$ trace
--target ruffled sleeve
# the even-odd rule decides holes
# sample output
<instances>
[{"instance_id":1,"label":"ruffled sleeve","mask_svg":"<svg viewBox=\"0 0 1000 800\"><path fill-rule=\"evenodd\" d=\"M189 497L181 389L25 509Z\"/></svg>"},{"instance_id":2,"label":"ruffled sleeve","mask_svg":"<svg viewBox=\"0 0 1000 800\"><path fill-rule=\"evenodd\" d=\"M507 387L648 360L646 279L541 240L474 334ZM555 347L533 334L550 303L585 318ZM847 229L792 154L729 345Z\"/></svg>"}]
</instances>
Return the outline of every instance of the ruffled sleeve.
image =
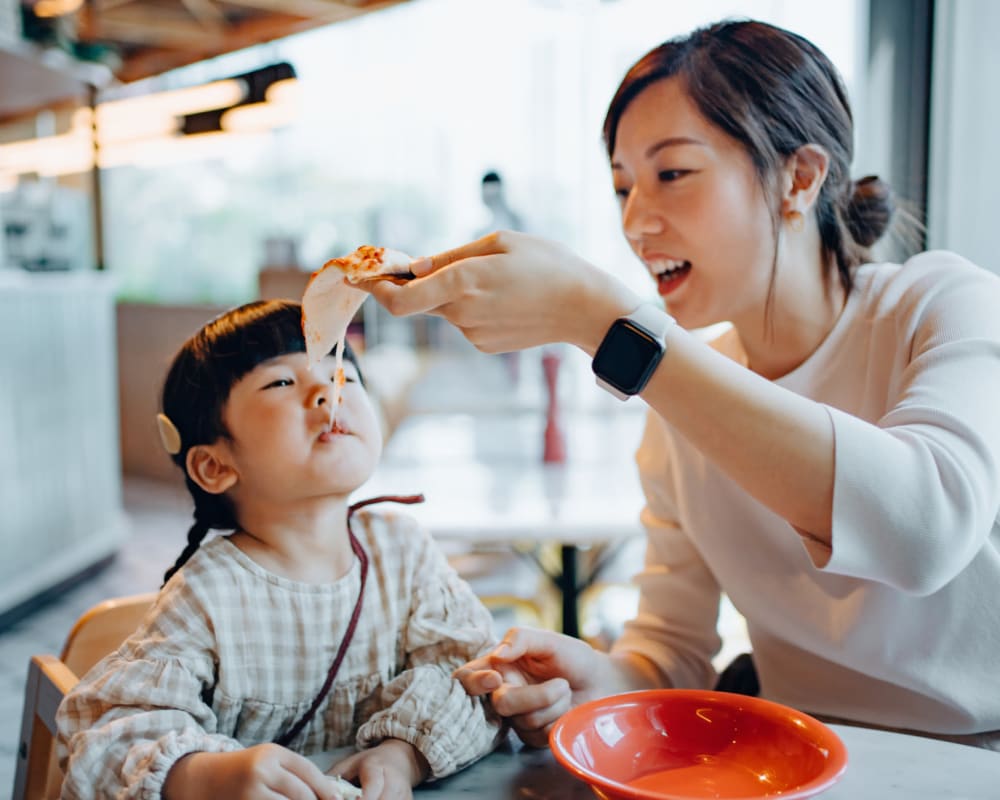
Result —
<instances>
[{"instance_id":1,"label":"ruffled sleeve","mask_svg":"<svg viewBox=\"0 0 1000 800\"><path fill-rule=\"evenodd\" d=\"M76 799L104 797L131 798L159 798L168 772L180 757L196 751L221 752L241 749L237 741L216 733L216 719L205 697L214 684L216 650L204 610L178 577L161 594L153 610L137 631L116 651L97 664L64 699L57 712L57 750L65 776L61 797Z\"/></svg>"},{"instance_id":2,"label":"ruffled sleeve","mask_svg":"<svg viewBox=\"0 0 1000 800\"><path fill-rule=\"evenodd\" d=\"M488 650L494 642L491 616L465 581L460 578L425 532L418 529L406 533L419 541L413 565L413 589L409 616L404 632L405 668L380 690L377 709L358 730L357 739L358 748L372 747L388 737L408 741L423 754L429 763L432 778L444 777L466 766L491 751L497 745L502 728L501 721L483 698L469 697L458 681L450 676L454 669Z\"/></svg>"}]
</instances>

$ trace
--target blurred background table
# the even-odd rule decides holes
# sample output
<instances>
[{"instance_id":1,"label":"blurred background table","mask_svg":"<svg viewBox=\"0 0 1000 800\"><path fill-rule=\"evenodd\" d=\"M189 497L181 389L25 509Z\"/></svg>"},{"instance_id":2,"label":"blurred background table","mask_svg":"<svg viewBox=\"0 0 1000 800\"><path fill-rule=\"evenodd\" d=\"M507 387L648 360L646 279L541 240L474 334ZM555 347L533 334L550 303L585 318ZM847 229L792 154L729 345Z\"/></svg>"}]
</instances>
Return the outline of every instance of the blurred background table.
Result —
<instances>
[{"instance_id":1,"label":"blurred background table","mask_svg":"<svg viewBox=\"0 0 1000 800\"><path fill-rule=\"evenodd\" d=\"M638 519L644 502L633 458L644 420L644 406L638 404L612 414L573 410L561 418L567 452L563 463L543 462L545 414L533 411L500 413L414 414L404 419L390 438L375 476L357 492L357 498L379 494L424 493L427 502L407 509L439 540L470 545L530 546L528 553L552 580L561 595L562 629L570 635L579 635L579 593L592 583L617 546L644 533ZM550 544L559 548L558 568L552 569L539 556L539 547ZM594 558L580 559L580 550L586 548Z\"/></svg>"}]
</instances>

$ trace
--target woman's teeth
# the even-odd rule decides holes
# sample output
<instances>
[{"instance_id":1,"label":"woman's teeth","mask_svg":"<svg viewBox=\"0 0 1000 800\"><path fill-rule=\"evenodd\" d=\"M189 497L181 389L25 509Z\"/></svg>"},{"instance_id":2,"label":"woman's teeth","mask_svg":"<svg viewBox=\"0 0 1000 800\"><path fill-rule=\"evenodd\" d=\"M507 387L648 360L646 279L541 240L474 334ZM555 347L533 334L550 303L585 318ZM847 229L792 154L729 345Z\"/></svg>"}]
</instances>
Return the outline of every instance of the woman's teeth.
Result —
<instances>
[{"instance_id":1,"label":"woman's teeth","mask_svg":"<svg viewBox=\"0 0 1000 800\"><path fill-rule=\"evenodd\" d=\"M690 269L691 265L689 261L683 260L677 260L671 259L662 261L654 265L654 272L657 278L671 277L680 271Z\"/></svg>"},{"instance_id":2,"label":"woman's teeth","mask_svg":"<svg viewBox=\"0 0 1000 800\"><path fill-rule=\"evenodd\" d=\"M684 260L669 259L658 262L654 267L655 274L659 294L665 297L678 288L685 280L691 269L691 262Z\"/></svg>"}]
</instances>

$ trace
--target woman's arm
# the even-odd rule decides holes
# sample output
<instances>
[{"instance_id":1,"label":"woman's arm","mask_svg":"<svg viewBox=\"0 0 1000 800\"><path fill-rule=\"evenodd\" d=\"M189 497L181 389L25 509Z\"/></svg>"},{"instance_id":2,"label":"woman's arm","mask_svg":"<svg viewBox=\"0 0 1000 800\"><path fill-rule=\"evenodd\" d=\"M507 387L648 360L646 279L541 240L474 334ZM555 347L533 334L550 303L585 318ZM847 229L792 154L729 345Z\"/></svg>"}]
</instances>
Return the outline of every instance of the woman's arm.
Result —
<instances>
[{"instance_id":1,"label":"woman's arm","mask_svg":"<svg viewBox=\"0 0 1000 800\"><path fill-rule=\"evenodd\" d=\"M676 326L667 335L667 352L643 393L644 400L748 492L808 537L820 541L820 555L825 562L831 537L834 449L831 420L822 406L758 377ZM434 313L457 325L475 346L489 352L517 349L558 341L574 344L592 356L613 321L640 306L640 298L612 276L558 245L523 234L500 232L413 265L420 278L402 286L381 284L367 287L393 314Z\"/></svg>"},{"instance_id":2,"label":"woman's arm","mask_svg":"<svg viewBox=\"0 0 1000 800\"><path fill-rule=\"evenodd\" d=\"M967 566L990 534L1000 496L1000 419L993 400L1000 391L1000 284L996 277L952 254L927 252L898 271L899 284L884 288L879 303L889 331L888 352L872 352L874 369L891 369L891 359L905 359L906 374L885 398L885 415L873 423L803 397L743 368L678 327L667 335L668 350L642 395L649 405L749 494L795 527L816 565L920 594L936 591ZM636 309L640 300L611 276L559 247L531 237L503 232L415 264L414 273L426 276L402 286L375 286L371 291L395 314L431 312L452 321L481 349L493 351L565 340L592 355L613 320ZM830 550L836 537L837 557Z\"/></svg>"}]
</instances>

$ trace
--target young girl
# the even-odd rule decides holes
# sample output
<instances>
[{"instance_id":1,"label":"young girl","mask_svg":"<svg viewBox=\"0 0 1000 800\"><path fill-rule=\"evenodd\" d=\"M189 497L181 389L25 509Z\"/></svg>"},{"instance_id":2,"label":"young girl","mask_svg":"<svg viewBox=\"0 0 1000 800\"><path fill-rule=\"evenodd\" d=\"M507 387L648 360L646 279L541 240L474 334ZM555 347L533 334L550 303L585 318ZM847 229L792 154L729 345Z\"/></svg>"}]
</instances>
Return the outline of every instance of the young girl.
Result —
<instances>
[{"instance_id":1,"label":"young girl","mask_svg":"<svg viewBox=\"0 0 1000 800\"><path fill-rule=\"evenodd\" d=\"M629 70L609 106L603 133L623 232L663 300L647 304L613 276L549 241L505 231L410 266L421 277L402 285L374 285L371 291L395 313L433 311L460 326L479 348L496 351L564 341L590 353L600 383L621 398L639 393L651 410L637 461L647 503L641 515L649 536L638 614L609 655L555 633L515 631L494 658L475 661L461 676L471 693L493 692L496 710L510 716L523 737L540 745L559 714L587 697L649 686L712 687L720 594L724 591L747 620L756 673L763 696L830 718L902 729L1000 749L1000 620L995 588L1000 584L1000 279L952 253L926 251L901 264L873 263L869 250L893 216L889 188L875 178L851 180L853 118L842 83L828 58L803 37L757 21L724 21L655 47ZM732 326L710 346L688 331L726 321Z\"/></svg>"},{"instance_id":2,"label":"young girl","mask_svg":"<svg viewBox=\"0 0 1000 800\"><path fill-rule=\"evenodd\" d=\"M137 632L85 676L58 709L59 747L66 775L62 797L269 798L339 798L334 782L303 755L348 745L360 750L331 771L360 781L366 799L410 797L412 784L452 773L493 749L501 726L483 703L469 697L451 676L454 668L490 647L491 616L421 530L407 516L348 507L348 496L372 475L381 449L381 434L352 351L347 348L342 403L331 430L329 409L335 361L332 355L311 371L307 365L298 303L272 301L247 304L210 322L180 349L167 375L159 424L165 447L183 470L196 508L187 546L170 571L155 605ZM231 533L205 540L211 528Z\"/></svg>"}]
</instances>

